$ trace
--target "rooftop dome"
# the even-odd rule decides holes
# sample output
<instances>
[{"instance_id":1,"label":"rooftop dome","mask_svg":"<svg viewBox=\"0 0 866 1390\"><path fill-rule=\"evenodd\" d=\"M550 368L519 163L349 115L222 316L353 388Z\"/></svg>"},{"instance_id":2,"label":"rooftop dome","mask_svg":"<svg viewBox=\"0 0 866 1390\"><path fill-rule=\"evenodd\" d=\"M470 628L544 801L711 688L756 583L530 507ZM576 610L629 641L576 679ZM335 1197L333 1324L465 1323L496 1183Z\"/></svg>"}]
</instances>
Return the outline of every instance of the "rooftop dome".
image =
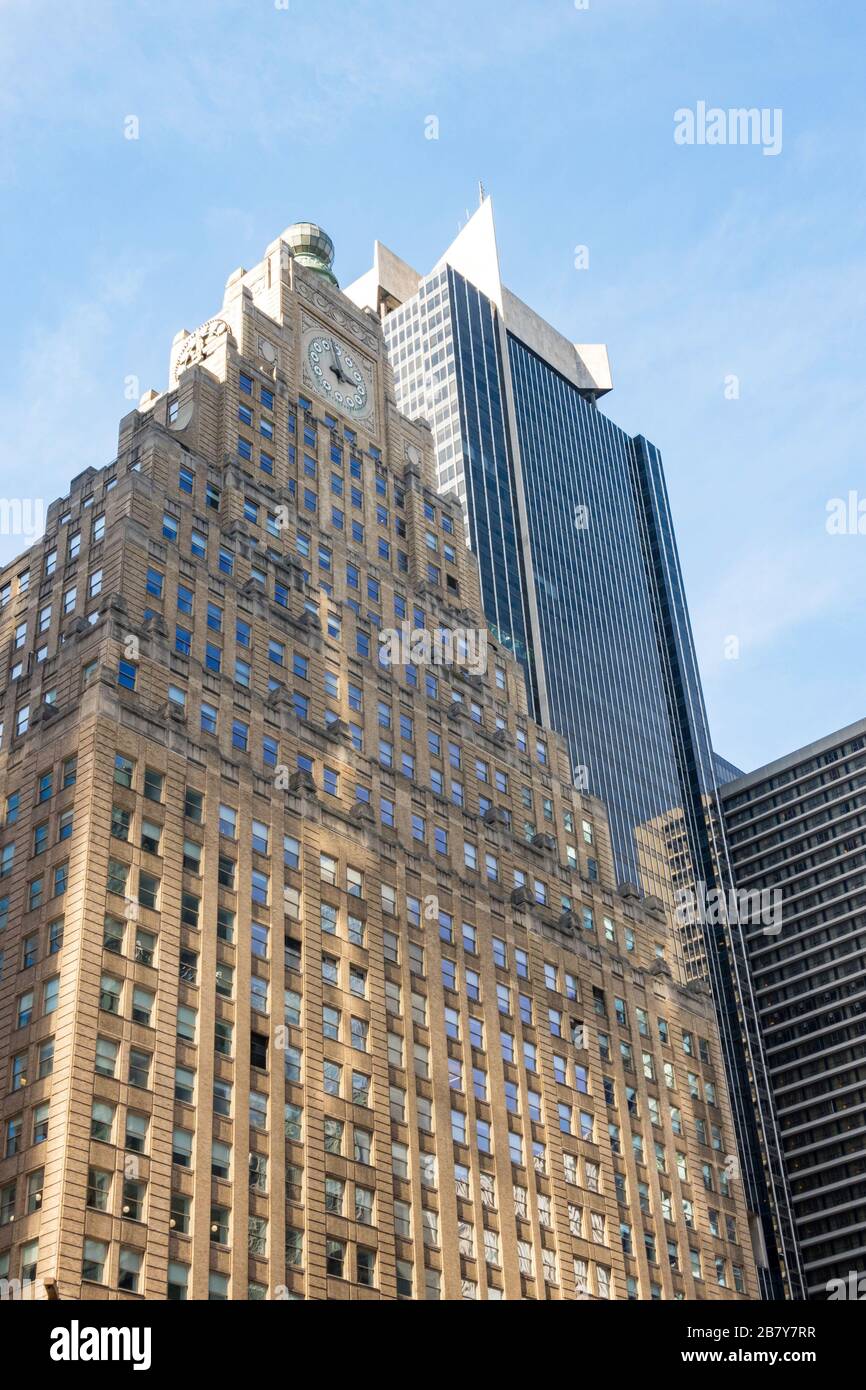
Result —
<instances>
[{"instance_id":1,"label":"rooftop dome","mask_svg":"<svg viewBox=\"0 0 866 1390\"><path fill-rule=\"evenodd\" d=\"M282 238L288 245L294 258L306 267L321 275L330 283L336 286L338 282L331 268L334 257L334 248L333 243L325 231L318 225L310 222L298 222L287 228Z\"/></svg>"}]
</instances>

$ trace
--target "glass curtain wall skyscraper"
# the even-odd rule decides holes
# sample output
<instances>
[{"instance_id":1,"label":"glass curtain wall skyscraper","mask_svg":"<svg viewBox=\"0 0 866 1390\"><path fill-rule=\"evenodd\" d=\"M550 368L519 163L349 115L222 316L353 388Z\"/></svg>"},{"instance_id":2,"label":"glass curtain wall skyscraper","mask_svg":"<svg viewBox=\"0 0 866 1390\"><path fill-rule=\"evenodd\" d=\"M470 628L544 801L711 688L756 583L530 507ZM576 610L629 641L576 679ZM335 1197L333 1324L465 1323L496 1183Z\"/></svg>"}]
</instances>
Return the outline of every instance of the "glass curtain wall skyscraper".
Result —
<instances>
[{"instance_id":1,"label":"glass curtain wall skyscraper","mask_svg":"<svg viewBox=\"0 0 866 1390\"><path fill-rule=\"evenodd\" d=\"M491 201L487 197L428 276L422 276L377 241L372 269L347 289L348 296L382 317L400 410L427 419L433 431L440 491L456 491L464 508L467 542L478 558L484 607L489 626L523 664L531 709L538 721L566 735L576 785L603 800L609 808L616 872L625 892L643 891L676 907L682 895L731 881L717 806L717 778L660 454L651 442L618 429L596 404L612 385L606 347L571 343L502 284ZM710 930L693 915L680 914L676 942L684 978L710 982L718 1009L750 1202L761 1218L756 1244L768 1247L765 1293L799 1292L796 1255L740 931ZM780 1273L774 1273L773 1246L781 1247Z\"/></svg>"},{"instance_id":2,"label":"glass curtain wall skyscraper","mask_svg":"<svg viewBox=\"0 0 866 1390\"><path fill-rule=\"evenodd\" d=\"M533 714L568 737L576 782L609 806L617 872L620 880L662 897L702 876L704 801L715 792L713 766L660 461L654 446L624 434L594 404L612 386L605 348L571 346L500 283L490 200L486 200L431 275L420 278L378 245L376 268L347 291L382 311L399 407L411 416L426 416L433 428L440 491L457 491L463 505L469 544L479 560L485 613L495 636L514 651L524 668ZM700 933L681 933L685 972L694 979L705 973Z\"/></svg>"}]
</instances>

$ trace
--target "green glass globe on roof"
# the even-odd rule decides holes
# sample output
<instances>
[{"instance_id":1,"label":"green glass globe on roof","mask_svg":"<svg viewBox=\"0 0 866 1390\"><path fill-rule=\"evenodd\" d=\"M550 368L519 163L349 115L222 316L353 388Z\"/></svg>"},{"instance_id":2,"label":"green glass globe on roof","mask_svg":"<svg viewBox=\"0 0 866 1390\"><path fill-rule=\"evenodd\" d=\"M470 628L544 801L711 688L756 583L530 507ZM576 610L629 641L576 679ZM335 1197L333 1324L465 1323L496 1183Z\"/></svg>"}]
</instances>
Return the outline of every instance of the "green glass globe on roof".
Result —
<instances>
[{"instance_id":1,"label":"green glass globe on roof","mask_svg":"<svg viewBox=\"0 0 866 1390\"><path fill-rule=\"evenodd\" d=\"M310 222L298 222L288 227L283 235L283 239L288 245L294 258L301 264L319 274L330 283L337 286L338 282L331 268L333 263L334 255L333 243L325 231L318 225Z\"/></svg>"}]
</instances>

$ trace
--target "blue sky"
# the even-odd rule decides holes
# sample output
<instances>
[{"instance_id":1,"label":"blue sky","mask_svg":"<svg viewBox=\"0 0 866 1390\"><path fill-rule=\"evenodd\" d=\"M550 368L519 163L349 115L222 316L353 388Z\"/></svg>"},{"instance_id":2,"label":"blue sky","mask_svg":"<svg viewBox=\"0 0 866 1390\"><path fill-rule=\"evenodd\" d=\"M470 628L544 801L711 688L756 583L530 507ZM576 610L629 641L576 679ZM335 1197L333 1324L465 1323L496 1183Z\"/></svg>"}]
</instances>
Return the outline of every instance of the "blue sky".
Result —
<instances>
[{"instance_id":1,"label":"blue sky","mask_svg":"<svg viewBox=\"0 0 866 1390\"><path fill-rule=\"evenodd\" d=\"M376 236L423 270L431 267L476 202L479 177L493 195L504 278L513 290L577 342L608 342L616 386L602 407L623 428L648 435L663 451L716 747L748 769L864 715L866 536L826 533L827 499L866 489L863 464L866 313L866 103L862 78L866 9L858 0L591 0L586 10L567 0L337 0L314 6L306 0L66 1L0 0L0 169L4 373L0 381L2 496L61 495L73 474L112 459L127 377L163 389L172 336L213 314L230 271L259 259L266 244L294 219L318 219L336 241L336 271L345 284L367 268ZM681 146L674 143L674 112L703 100L710 106L782 109L783 151L768 158L758 146ZM589 269L574 269L576 245L589 247ZM17 538L0 536L3 560L21 548ZM424 139L429 115L439 118L439 140ZM123 138L129 115L139 120L139 139ZM725 399L725 380L739 378L739 399ZM736 660L724 655L731 636L740 642Z\"/></svg>"}]
</instances>

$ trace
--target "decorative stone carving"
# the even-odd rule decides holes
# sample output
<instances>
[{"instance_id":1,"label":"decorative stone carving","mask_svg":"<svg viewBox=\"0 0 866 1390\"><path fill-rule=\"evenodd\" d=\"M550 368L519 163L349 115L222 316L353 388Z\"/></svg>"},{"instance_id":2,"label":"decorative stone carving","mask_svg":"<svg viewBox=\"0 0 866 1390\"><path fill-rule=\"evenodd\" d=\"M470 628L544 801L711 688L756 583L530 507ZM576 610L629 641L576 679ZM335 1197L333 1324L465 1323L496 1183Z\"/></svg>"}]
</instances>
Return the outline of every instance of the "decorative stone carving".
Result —
<instances>
[{"instance_id":1,"label":"decorative stone carving","mask_svg":"<svg viewBox=\"0 0 866 1390\"><path fill-rule=\"evenodd\" d=\"M289 779L288 790L292 793L302 795L316 795L316 786L311 773L303 769L301 769L292 774Z\"/></svg>"},{"instance_id":2,"label":"decorative stone carving","mask_svg":"<svg viewBox=\"0 0 866 1390\"><path fill-rule=\"evenodd\" d=\"M228 323L219 318L208 321L186 339L179 348L175 363L175 375L206 358L219 346L229 333Z\"/></svg>"},{"instance_id":3,"label":"decorative stone carving","mask_svg":"<svg viewBox=\"0 0 866 1390\"><path fill-rule=\"evenodd\" d=\"M295 287L300 297L307 300L321 314L365 346L372 354L379 356L380 347L378 335L371 332L367 326L358 322L355 318L333 303L317 289L302 281L299 277ZM316 326L314 322L302 314L302 327L307 328Z\"/></svg>"},{"instance_id":4,"label":"decorative stone carving","mask_svg":"<svg viewBox=\"0 0 866 1390\"><path fill-rule=\"evenodd\" d=\"M258 352L260 357L269 364L273 365L278 362L278 349L266 338L259 336L258 341Z\"/></svg>"},{"instance_id":5,"label":"decorative stone carving","mask_svg":"<svg viewBox=\"0 0 866 1390\"><path fill-rule=\"evenodd\" d=\"M556 841L554 837L549 834L540 832L533 835L531 843L534 847L547 851L551 851L555 849L556 845Z\"/></svg>"}]
</instances>

